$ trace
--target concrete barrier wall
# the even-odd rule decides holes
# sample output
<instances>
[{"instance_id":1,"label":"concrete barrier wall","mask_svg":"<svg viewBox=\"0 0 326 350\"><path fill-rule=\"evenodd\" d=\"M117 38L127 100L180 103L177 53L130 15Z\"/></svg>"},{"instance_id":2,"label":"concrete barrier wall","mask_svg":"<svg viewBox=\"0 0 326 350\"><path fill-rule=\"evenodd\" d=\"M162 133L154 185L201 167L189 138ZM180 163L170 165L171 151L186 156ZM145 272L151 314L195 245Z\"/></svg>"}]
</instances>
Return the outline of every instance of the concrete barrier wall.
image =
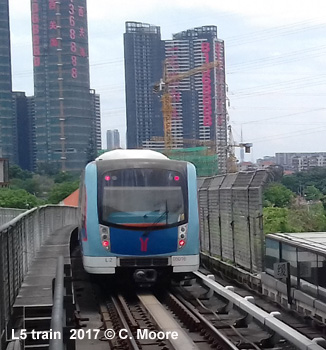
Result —
<instances>
[{"instance_id":1,"label":"concrete barrier wall","mask_svg":"<svg viewBox=\"0 0 326 350\"><path fill-rule=\"evenodd\" d=\"M4 349L6 328L10 318L15 300L25 276L36 253L49 235L59 228L69 225L78 224L79 218L79 213L78 208L61 206L42 206L44 207L35 208L19 215L8 223L0 227L0 350Z\"/></svg>"}]
</instances>

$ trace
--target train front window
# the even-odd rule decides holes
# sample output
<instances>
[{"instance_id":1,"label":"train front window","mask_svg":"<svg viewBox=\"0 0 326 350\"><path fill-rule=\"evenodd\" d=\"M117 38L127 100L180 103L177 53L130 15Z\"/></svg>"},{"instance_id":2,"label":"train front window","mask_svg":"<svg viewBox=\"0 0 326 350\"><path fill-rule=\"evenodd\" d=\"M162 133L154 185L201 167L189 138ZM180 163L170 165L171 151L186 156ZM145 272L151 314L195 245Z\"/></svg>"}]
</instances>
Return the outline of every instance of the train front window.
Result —
<instances>
[{"instance_id":1,"label":"train front window","mask_svg":"<svg viewBox=\"0 0 326 350\"><path fill-rule=\"evenodd\" d=\"M163 169L122 169L108 172L103 175L101 190L101 221L110 225L119 225L142 229L145 228L159 228L163 226L177 225L186 221L185 199L186 185L185 181L179 172Z\"/></svg>"}]
</instances>

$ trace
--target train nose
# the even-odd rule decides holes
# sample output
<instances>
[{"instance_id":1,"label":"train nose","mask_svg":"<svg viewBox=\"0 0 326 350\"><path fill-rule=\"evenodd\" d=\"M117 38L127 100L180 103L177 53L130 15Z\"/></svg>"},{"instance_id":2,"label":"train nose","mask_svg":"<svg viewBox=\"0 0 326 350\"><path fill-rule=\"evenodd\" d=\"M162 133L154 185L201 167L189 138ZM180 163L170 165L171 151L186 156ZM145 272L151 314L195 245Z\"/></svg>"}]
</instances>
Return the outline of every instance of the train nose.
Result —
<instances>
[{"instance_id":1,"label":"train nose","mask_svg":"<svg viewBox=\"0 0 326 350\"><path fill-rule=\"evenodd\" d=\"M133 277L136 283L145 283L143 282L149 283L153 283L155 282L157 278L157 274L156 270L152 269L138 269L134 272Z\"/></svg>"}]
</instances>

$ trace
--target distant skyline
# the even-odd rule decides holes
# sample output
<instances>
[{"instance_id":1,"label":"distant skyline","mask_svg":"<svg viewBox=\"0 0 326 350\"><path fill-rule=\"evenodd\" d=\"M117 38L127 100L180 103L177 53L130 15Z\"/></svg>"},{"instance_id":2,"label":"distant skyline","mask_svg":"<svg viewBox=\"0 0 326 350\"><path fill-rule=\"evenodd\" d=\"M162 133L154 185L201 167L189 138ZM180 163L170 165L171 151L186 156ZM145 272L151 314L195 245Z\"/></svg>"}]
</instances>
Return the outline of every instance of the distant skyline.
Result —
<instances>
[{"instance_id":1,"label":"distant skyline","mask_svg":"<svg viewBox=\"0 0 326 350\"><path fill-rule=\"evenodd\" d=\"M91 88L101 95L102 129L102 145L105 146L105 132L109 129L119 129L122 146L125 146L125 110L123 36L126 21L136 21L150 23L161 27L163 41L171 38L173 33L204 25L216 25L218 29L218 37L225 41L226 67L228 90L230 123L233 129L233 138L239 143L242 125L244 141L253 143L253 154L245 156L245 160L252 160L280 152L317 152L326 151L326 144L324 134L326 130L325 98L326 92L326 65L324 57L326 53L326 8L323 1L316 0L312 3L290 0L285 1L275 0L232 0L220 2L189 0L162 1L151 0L136 1L127 0L112 7L112 3L102 0L88 1L88 8L91 79ZM29 95L33 95L32 50L30 16L30 0L10 1L11 36L13 75L13 90L24 91Z\"/></svg>"}]
</instances>

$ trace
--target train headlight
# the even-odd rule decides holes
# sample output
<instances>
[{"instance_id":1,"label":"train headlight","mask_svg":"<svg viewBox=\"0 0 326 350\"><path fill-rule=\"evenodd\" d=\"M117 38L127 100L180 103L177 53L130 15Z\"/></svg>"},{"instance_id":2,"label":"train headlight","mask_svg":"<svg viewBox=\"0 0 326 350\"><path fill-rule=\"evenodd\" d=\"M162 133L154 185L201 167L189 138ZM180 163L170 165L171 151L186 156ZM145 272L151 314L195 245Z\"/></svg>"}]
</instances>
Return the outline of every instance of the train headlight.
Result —
<instances>
[{"instance_id":1,"label":"train headlight","mask_svg":"<svg viewBox=\"0 0 326 350\"><path fill-rule=\"evenodd\" d=\"M186 244L187 240L187 234L188 224L185 224L178 227L178 249L182 249Z\"/></svg>"},{"instance_id":2,"label":"train headlight","mask_svg":"<svg viewBox=\"0 0 326 350\"><path fill-rule=\"evenodd\" d=\"M102 246L107 250L110 251L110 232L109 227L103 225L99 225L99 229Z\"/></svg>"}]
</instances>

